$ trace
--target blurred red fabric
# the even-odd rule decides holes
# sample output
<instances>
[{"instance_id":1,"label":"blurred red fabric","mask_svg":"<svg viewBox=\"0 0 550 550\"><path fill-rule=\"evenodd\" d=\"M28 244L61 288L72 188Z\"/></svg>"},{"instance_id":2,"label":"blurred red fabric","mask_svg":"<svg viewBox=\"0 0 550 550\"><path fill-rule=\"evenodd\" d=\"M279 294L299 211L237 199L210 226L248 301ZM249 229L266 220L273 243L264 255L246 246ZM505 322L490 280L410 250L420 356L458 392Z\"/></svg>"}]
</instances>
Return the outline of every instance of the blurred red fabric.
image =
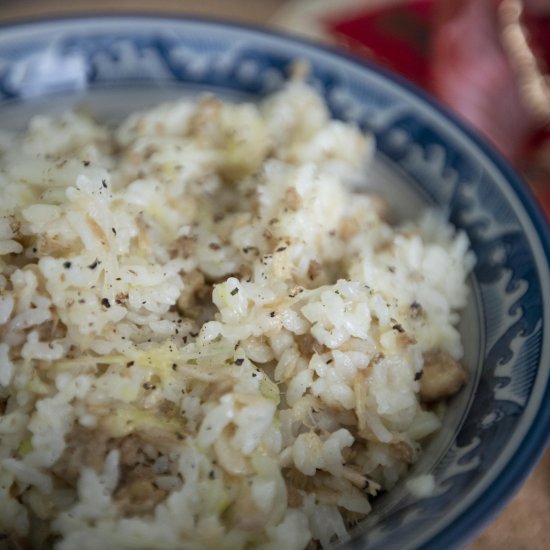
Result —
<instances>
[{"instance_id":1,"label":"blurred red fabric","mask_svg":"<svg viewBox=\"0 0 550 550\"><path fill-rule=\"evenodd\" d=\"M374 7L365 4L364 10L355 10L348 16L328 16L322 20L326 31L338 41L354 51L372 58L426 88L488 138L528 180L550 219L550 134L522 96L516 70L503 45L497 10L503 0L412 0ZM523 5L523 23L528 32L530 46L540 59L544 71L544 64L550 65L550 0L524 0Z\"/></svg>"},{"instance_id":2,"label":"blurred red fabric","mask_svg":"<svg viewBox=\"0 0 550 550\"><path fill-rule=\"evenodd\" d=\"M434 31L432 37L431 86L436 95L456 110L495 144L508 159L516 163L522 158L527 140L535 125L535 121L522 102L513 68L500 42L495 3L489 0L467 0L460 2L438 2L434 20Z\"/></svg>"}]
</instances>

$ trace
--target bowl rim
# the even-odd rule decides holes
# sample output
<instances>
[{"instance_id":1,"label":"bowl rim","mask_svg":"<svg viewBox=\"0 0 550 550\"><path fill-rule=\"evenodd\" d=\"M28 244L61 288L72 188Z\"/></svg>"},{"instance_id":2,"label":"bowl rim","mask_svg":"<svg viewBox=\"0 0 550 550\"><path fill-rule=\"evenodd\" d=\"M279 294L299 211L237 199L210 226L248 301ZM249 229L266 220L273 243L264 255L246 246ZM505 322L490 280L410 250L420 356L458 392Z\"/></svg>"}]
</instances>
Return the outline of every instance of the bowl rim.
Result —
<instances>
[{"instance_id":1,"label":"bowl rim","mask_svg":"<svg viewBox=\"0 0 550 550\"><path fill-rule=\"evenodd\" d=\"M544 253L544 259L542 263L550 276L550 218L545 215L532 190L497 149L465 120L424 89L392 70L373 61L335 46L297 35L277 28L226 19L214 16L200 16L183 12L114 9L101 11L77 10L71 12L41 16L22 16L0 22L0 32L44 27L50 24L65 24L89 22L93 20L118 20L131 19L145 23L151 22L172 24L195 23L243 31L259 37L266 35L289 43L303 46L344 60L384 78L392 85L402 88L449 122L480 151L483 156L492 163L515 195L533 226L534 232ZM546 401L550 402L550 377L541 396L539 408L533 415L533 420L514 453L503 467L500 473L474 501L452 521L422 544L421 548L425 550L436 550L464 545L471 540L497 516L520 488L540 460L550 443L550 406L543 406ZM541 309L546 316L550 316L550 304L542 304ZM360 541L352 540L351 545Z\"/></svg>"}]
</instances>

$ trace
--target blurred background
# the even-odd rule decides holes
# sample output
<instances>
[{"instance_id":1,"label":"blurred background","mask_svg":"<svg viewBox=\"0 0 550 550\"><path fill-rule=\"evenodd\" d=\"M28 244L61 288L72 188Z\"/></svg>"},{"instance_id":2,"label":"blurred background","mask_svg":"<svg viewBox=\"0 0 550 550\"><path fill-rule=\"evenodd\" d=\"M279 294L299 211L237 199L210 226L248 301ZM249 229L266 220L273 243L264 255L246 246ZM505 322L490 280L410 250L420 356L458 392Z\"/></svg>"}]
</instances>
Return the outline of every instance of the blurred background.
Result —
<instances>
[{"instance_id":1,"label":"blurred background","mask_svg":"<svg viewBox=\"0 0 550 550\"><path fill-rule=\"evenodd\" d=\"M0 23L80 13L142 12L213 17L275 28L338 46L382 65L414 82L435 96L491 142L520 173L539 201L546 215L550 220L550 46L550 0L223 0L0 0ZM496 519L468 546L468 550L535 550L547 548L545 524L550 515L550 453L548 452L520 492Z\"/></svg>"}]
</instances>

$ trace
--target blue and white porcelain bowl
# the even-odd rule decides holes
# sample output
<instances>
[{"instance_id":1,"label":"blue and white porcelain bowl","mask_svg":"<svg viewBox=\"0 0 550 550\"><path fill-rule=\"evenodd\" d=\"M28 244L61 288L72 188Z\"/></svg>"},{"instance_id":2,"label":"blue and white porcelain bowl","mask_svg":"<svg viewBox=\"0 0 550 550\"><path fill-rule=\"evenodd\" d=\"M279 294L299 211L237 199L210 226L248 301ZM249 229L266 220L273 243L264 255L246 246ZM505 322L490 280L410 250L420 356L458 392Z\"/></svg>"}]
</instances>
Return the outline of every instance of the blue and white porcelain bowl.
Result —
<instances>
[{"instance_id":1,"label":"blue and white porcelain bowl","mask_svg":"<svg viewBox=\"0 0 550 550\"><path fill-rule=\"evenodd\" d=\"M472 374L470 384L451 401L442 431L430 444L410 475L431 472L437 488L431 497L415 501L402 485L376 501L374 512L356 531L349 548L389 549L446 548L465 543L517 489L544 449L550 430L550 314L549 235L544 219L521 181L488 146L422 93L373 66L320 47L264 31L211 22L157 17L122 17L118 16L56 20L8 26L0 29L0 125L7 129L22 129L32 114L65 110L73 104L85 102L103 119L119 120L128 112L160 101L207 89L231 98L255 98L279 88L293 59L305 59L311 66L311 81L321 91L335 117L354 122L375 135L378 146L373 181L383 182L379 189L403 219L426 203L446 211L451 222L468 233L478 262L471 280L471 300L463 316L462 332L466 350L465 361Z\"/></svg>"}]
</instances>

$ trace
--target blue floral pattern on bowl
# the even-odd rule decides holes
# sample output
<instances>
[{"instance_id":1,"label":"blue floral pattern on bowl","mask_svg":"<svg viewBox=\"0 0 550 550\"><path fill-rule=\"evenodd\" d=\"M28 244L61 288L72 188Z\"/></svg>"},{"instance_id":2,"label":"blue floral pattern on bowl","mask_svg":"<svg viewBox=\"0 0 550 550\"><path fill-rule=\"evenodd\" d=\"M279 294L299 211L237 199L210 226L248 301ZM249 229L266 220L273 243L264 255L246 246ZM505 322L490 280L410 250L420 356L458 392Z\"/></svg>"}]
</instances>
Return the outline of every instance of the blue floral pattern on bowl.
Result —
<instances>
[{"instance_id":1,"label":"blue floral pattern on bowl","mask_svg":"<svg viewBox=\"0 0 550 550\"><path fill-rule=\"evenodd\" d=\"M281 85L293 60L305 59L311 67L310 81L323 93L334 116L355 123L375 135L378 146L377 163L402 186L396 191L386 190L390 198L402 189L416 200L394 199L404 213L424 202L442 209L456 226L467 232L478 262L471 280L472 298L462 326L466 352L465 360L472 373L470 386L450 403L447 428L429 445L427 453L411 474L432 472L437 486L432 496L418 501L408 494L403 483L377 501L373 514L357 528L350 548L446 548L467 540L521 482L545 446L550 425L549 384L550 363L547 306L550 302L549 241L547 226L521 182L488 147L422 93L377 68L323 48L275 34L218 23L145 17L98 17L39 22L5 27L0 34L0 113L48 97L62 97L78 92L91 95L97 92L122 91L130 100L135 89L151 90L151 97L166 89L190 92L207 89L243 98L262 96Z\"/></svg>"}]
</instances>

